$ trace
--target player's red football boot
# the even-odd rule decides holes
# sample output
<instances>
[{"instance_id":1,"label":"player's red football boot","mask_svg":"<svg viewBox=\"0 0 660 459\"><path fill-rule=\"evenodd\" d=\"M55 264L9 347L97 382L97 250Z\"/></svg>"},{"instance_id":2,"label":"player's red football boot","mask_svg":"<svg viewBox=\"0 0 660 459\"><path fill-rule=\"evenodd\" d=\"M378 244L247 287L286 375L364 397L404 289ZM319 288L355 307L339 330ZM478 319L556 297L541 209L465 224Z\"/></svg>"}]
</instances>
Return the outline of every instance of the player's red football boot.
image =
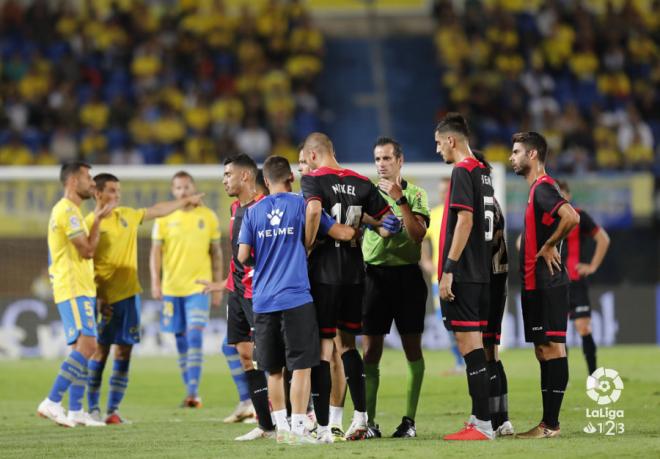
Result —
<instances>
[{"instance_id":1,"label":"player's red football boot","mask_svg":"<svg viewBox=\"0 0 660 459\"><path fill-rule=\"evenodd\" d=\"M472 424L467 424L464 428L454 434L450 434L443 437L444 440L463 441L472 441L491 440L491 437L485 434L480 431Z\"/></svg>"}]
</instances>

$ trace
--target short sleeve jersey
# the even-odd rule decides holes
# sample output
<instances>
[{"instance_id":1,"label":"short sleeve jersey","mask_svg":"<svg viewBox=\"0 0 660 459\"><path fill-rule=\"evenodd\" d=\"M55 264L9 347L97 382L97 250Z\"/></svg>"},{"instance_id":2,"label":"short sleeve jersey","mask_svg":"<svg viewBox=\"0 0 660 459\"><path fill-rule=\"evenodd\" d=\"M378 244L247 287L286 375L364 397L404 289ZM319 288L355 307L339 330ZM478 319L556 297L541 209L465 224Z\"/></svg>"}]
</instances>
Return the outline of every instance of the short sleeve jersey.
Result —
<instances>
[{"instance_id":1,"label":"short sleeve jersey","mask_svg":"<svg viewBox=\"0 0 660 459\"><path fill-rule=\"evenodd\" d=\"M520 266L522 278L522 288L527 291L550 288L568 283L568 276L563 261L560 270L551 275L546 263L540 256L537 260L537 253L556 229L559 222L557 213L561 206L567 202L562 196L554 179L547 174L538 178L531 186L525 214L520 253ZM565 260L565 245L563 240L557 249Z\"/></svg>"},{"instance_id":2,"label":"short sleeve jersey","mask_svg":"<svg viewBox=\"0 0 660 459\"><path fill-rule=\"evenodd\" d=\"M114 209L111 215L101 220L100 225L100 238L94 257L94 267L97 290L97 297L110 304L132 297L142 291L138 278L137 235L139 226L142 222L145 214L145 209L134 209L127 207L119 207ZM94 214L90 213L85 218L88 228L94 223Z\"/></svg>"},{"instance_id":3,"label":"short sleeve jersey","mask_svg":"<svg viewBox=\"0 0 660 459\"><path fill-rule=\"evenodd\" d=\"M162 270L163 274L162 289L164 295L181 297L203 292L203 286L196 283L196 280L212 280L212 264L209 250L212 243L219 243L220 239L219 223L216 214L207 207L200 206L188 211L178 210L167 216L155 220L151 239L162 244L163 261Z\"/></svg>"},{"instance_id":4,"label":"short sleeve jersey","mask_svg":"<svg viewBox=\"0 0 660 459\"><path fill-rule=\"evenodd\" d=\"M243 220L248 208L263 199L264 195L257 195L254 200L243 206L240 205L240 201L236 200L231 204L230 213L231 211L230 226L230 238L232 253L229 270L230 274L226 286L227 289L236 293L240 296L247 298L252 298L252 268L244 265L238 261L239 236L241 229Z\"/></svg>"},{"instance_id":5,"label":"short sleeve jersey","mask_svg":"<svg viewBox=\"0 0 660 459\"><path fill-rule=\"evenodd\" d=\"M594 237L600 228L586 211L576 208L580 218L580 223L571 230L566 239L566 247L564 263L567 267L569 278L572 282L581 280L582 278L577 271L577 265L584 258L582 257L587 240Z\"/></svg>"},{"instance_id":6,"label":"short sleeve jersey","mask_svg":"<svg viewBox=\"0 0 660 459\"><path fill-rule=\"evenodd\" d=\"M48 248L49 274L53 286L54 302L59 303L81 296L95 297L96 291L94 280L94 272L93 261L82 257L71 240L82 235L88 236L89 232L79 207L67 198L62 198L53 208L50 216L47 236Z\"/></svg>"},{"instance_id":7,"label":"short sleeve jersey","mask_svg":"<svg viewBox=\"0 0 660 459\"><path fill-rule=\"evenodd\" d=\"M493 232L493 219L494 215L493 202L494 193L490 176L484 164L471 156L455 164L452 173L443 213L439 247L440 258L438 268L438 275L441 280L444 264L447 258L454 237L460 211L468 211L473 213L473 225L465 247L458 261L457 267L454 273L453 281L463 283L486 283L490 282L491 264L491 244Z\"/></svg>"},{"instance_id":8,"label":"short sleeve jersey","mask_svg":"<svg viewBox=\"0 0 660 459\"><path fill-rule=\"evenodd\" d=\"M239 244L251 245L254 259L253 294L253 308L255 313L266 313L291 309L312 302L307 266L307 255L304 243L305 203L304 198L295 193L277 193L266 197L249 208L245 214L238 239Z\"/></svg>"},{"instance_id":9,"label":"short sleeve jersey","mask_svg":"<svg viewBox=\"0 0 660 459\"><path fill-rule=\"evenodd\" d=\"M306 202L314 200L320 201L324 210L341 223L357 228L364 213L378 219L390 210L388 203L369 179L349 169L335 169L322 167L301 178L302 191ZM335 241L329 238L317 236L318 244L309 256L310 277L316 282L337 285L351 285L364 283L364 271L362 250L356 241L343 242Z\"/></svg>"},{"instance_id":10,"label":"short sleeve jersey","mask_svg":"<svg viewBox=\"0 0 660 459\"><path fill-rule=\"evenodd\" d=\"M374 230L367 230L364 234L362 245L362 249L365 263L382 266L399 266L418 263L421 257L421 243L417 243L411 239L405 227L401 232L389 238L382 238ZM429 221L428 199L425 190L402 179L403 193L407 200L412 212L423 217L428 227ZM391 207L393 212L399 219L403 218L401 209L389 195L379 191L384 198Z\"/></svg>"}]
</instances>

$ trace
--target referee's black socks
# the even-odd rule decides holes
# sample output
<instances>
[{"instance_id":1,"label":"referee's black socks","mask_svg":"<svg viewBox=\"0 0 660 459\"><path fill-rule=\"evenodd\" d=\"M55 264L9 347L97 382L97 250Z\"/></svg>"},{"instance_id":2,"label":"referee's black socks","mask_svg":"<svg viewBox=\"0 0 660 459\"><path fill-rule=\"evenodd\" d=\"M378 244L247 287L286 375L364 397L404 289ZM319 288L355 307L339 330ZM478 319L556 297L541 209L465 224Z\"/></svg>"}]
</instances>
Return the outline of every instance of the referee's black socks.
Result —
<instances>
[{"instance_id":1,"label":"referee's black socks","mask_svg":"<svg viewBox=\"0 0 660 459\"><path fill-rule=\"evenodd\" d=\"M356 349L352 349L342 354L342 359L344 371L351 396L354 405L354 409L359 412L366 412L366 378L363 360Z\"/></svg>"},{"instance_id":2,"label":"referee's black socks","mask_svg":"<svg viewBox=\"0 0 660 459\"><path fill-rule=\"evenodd\" d=\"M565 356L560 358L554 359L546 361L547 367L547 384L548 410L547 417L543 419L547 427L554 429L559 428L559 415L565 391L567 386L569 373L568 365L568 361Z\"/></svg>"},{"instance_id":3,"label":"referee's black socks","mask_svg":"<svg viewBox=\"0 0 660 459\"><path fill-rule=\"evenodd\" d=\"M490 421L491 417L489 407L489 378L486 366L486 357L483 347L472 351L465 355L466 371L468 383L469 393L472 399L473 413L476 418L481 421Z\"/></svg>"},{"instance_id":4,"label":"referee's black socks","mask_svg":"<svg viewBox=\"0 0 660 459\"><path fill-rule=\"evenodd\" d=\"M247 379L251 398L256 414L257 414L259 426L266 431L271 431L275 430L272 420L269 406L267 378L264 371L253 369L245 372Z\"/></svg>"},{"instance_id":5,"label":"referee's black socks","mask_svg":"<svg viewBox=\"0 0 660 459\"><path fill-rule=\"evenodd\" d=\"M319 426L328 426L329 422L329 410L331 386L331 382L330 365L328 361L320 360L320 364L312 368L311 373L311 381L312 397L315 413Z\"/></svg>"}]
</instances>

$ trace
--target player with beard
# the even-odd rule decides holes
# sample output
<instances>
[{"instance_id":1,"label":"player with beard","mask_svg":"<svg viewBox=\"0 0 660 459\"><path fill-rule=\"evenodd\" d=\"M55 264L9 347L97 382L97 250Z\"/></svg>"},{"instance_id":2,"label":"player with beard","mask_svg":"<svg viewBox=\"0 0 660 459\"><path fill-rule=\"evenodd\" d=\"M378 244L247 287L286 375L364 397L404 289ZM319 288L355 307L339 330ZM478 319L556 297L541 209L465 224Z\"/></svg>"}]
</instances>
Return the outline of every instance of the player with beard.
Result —
<instances>
[{"instance_id":1,"label":"player with beard","mask_svg":"<svg viewBox=\"0 0 660 459\"><path fill-rule=\"evenodd\" d=\"M472 413L465 427L456 433L444 436L444 440L488 440L494 438L489 407L489 382L482 334L487 324L489 309L490 251L493 232L493 220L487 216L492 215L494 195L490 176L485 165L476 159L469 146L469 131L466 120L459 113L450 113L436 126L435 135L437 150L447 164L452 164L453 168L442 221L439 257L439 287L444 322L447 329L454 332L459 349L465 360L469 393L472 400Z\"/></svg>"},{"instance_id":2,"label":"player with beard","mask_svg":"<svg viewBox=\"0 0 660 459\"><path fill-rule=\"evenodd\" d=\"M227 342L238 350L240 361L247 378L250 396L259 424L256 428L244 435L237 437L236 440L243 441L274 437L275 427L272 423L268 401L267 380L264 371L255 368L253 362L254 343L253 338L254 323L252 305L252 268L243 265L238 258L238 240L243 218L248 208L261 200L264 196L256 191L257 166L253 159L243 153L225 160L224 167L223 184L228 195L237 198L231 205L230 235L232 251L229 273L225 288L229 290L227 312Z\"/></svg>"},{"instance_id":3,"label":"player with beard","mask_svg":"<svg viewBox=\"0 0 660 459\"><path fill-rule=\"evenodd\" d=\"M518 435L518 438L536 439L558 437L560 433L559 413L568 381L568 363L565 349L567 318L569 307L568 273L562 261L563 242L573 228L579 224L580 216L561 194L556 181L546 173L545 164L548 153L546 138L535 132L522 132L514 135L512 139L513 146L510 159L515 173L524 177L530 187L529 197L525 213L520 254L520 265L522 281L521 299L526 341L534 343L536 357L540 364L543 413L541 422L529 431Z\"/></svg>"},{"instance_id":4,"label":"player with beard","mask_svg":"<svg viewBox=\"0 0 660 459\"><path fill-rule=\"evenodd\" d=\"M92 225L88 229L80 209L81 202L93 196L94 184L90 172L91 166L82 162L74 162L61 166L60 180L64 188L64 195L53 208L48 225L48 250L49 274L53 287L54 299L61 317L67 342L72 350L62 364L49 394L38 406L37 414L65 427L86 426L104 426L105 423L96 421L87 413L83 411L82 402L86 386L88 361L97 349L96 339L97 335L95 308L96 287L94 280L93 256L100 240L100 221L109 216L114 205L97 202ZM69 389L69 412L67 417L61 404L62 396Z\"/></svg>"}]
</instances>

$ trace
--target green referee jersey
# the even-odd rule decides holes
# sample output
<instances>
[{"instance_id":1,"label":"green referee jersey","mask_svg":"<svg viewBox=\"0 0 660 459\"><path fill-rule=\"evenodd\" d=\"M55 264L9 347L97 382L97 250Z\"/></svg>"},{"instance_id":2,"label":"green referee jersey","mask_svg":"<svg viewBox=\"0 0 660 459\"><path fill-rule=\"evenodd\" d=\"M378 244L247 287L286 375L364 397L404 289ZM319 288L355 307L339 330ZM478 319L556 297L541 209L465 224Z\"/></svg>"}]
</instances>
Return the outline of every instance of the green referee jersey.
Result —
<instances>
[{"instance_id":1,"label":"green referee jersey","mask_svg":"<svg viewBox=\"0 0 660 459\"><path fill-rule=\"evenodd\" d=\"M412 240L404 226L401 232L389 238L383 238L374 231L369 229L365 231L362 243L362 249L365 263L384 266L399 266L419 263L421 255L421 243L417 243ZM427 194L425 190L402 179L403 194L406 198L413 213L421 216L425 219L428 227L429 221L429 211ZM394 214L401 220L403 220L401 209L390 196L379 190L392 209Z\"/></svg>"}]
</instances>

